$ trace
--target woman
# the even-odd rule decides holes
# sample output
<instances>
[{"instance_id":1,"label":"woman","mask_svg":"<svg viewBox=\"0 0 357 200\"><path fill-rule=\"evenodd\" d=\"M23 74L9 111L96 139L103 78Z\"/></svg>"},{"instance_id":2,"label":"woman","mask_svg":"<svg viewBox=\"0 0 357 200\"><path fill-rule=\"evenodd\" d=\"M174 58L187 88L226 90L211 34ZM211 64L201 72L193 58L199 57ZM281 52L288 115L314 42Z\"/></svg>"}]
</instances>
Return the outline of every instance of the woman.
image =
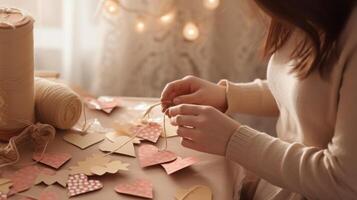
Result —
<instances>
[{"instance_id":1,"label":"woman","mask_svg":"<svg viewBox=\"0 0 357 200\"><path fill-rule=\"evenodd\" d=\"M171 118L172 124L179 126L178 133L182 138L182 145L196 150L225 156L241 165L258 176L260 180L254 194L254 199L357 199L357 121L357 10L354 0L256 0L256 2L270 18L270 25L265 46L266 55L270 56L266 81L257 80L251 83L236 84L223 80L217 85L191 76L169 83L164 90L161 98L164 110ZM223 113L241 113L264 116L278 116L277 131L277 138L236 122Z\"/></svg>"}]
</instances>

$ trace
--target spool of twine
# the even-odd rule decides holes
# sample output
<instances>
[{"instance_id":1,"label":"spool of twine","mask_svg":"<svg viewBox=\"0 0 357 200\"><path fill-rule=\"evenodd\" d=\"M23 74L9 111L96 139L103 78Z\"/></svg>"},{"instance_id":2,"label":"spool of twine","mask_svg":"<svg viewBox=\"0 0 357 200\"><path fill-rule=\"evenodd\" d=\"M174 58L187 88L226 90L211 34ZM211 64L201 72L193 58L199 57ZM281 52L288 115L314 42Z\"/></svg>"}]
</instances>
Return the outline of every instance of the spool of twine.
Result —
<instances>
[{"instance_id":1,"label":"spool of twine","mask_svg":"<svg viewBox=\"0 0 357 200\"><path fill-rule=\"evenodd\" d=\"M68 129L72 127L77 122L81 115L82 109L82 103L80 97L72 90L67 86L63 84L54 82L46 79L36 78L35 81L35 102L36 118L39 122L52 125L53 126L60 129Z\"/></svg>"},{"instance_id":2,"label":"spool of twine","mask_svg":"<svg viewBox=\"0 0 357 200\"><path fill-rule=\"evenodd\" d=\"M0 8L0 139L6 140L22 131L26 127L28 123L34 123L34 64L33 41L33 19L20 11L20 10L12 8Z\"/></svg>"}]
</instances>

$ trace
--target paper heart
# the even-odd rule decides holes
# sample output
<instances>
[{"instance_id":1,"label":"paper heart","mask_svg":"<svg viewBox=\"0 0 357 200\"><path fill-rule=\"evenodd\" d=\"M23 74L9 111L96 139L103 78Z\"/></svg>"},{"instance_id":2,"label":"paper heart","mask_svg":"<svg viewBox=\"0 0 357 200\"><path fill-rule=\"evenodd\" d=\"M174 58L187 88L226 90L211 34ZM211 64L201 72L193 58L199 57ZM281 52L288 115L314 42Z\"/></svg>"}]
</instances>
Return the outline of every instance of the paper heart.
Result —
<instances>
[{"instance_id":1,"label":"paper heart","mask_svg":"<svg viewBox=\"0 0 357 200\"><path fill-rule=\"evenodd\" d=\"M153 122L149 122L151 123L137 125L137 126L132 127L132 129L131 129L133 133L134 134L138 137L149 141L155 143L157 142L159 138L162 133L162 128L160 124Z\"/></svg>"},{"instance_id":2,"label":"paper heart","mask_svg":"<svg viewBox=\"0 0 357 200\"><path fill-rule=\"evenodd\" d=\"M46 184L47 185L52 185L56 183L62 186L62 187L66 187L67 183L67 180L70 173L69 170L62 170L57 172L55 173L57 174L51 175L43 174L39 174L35 181L35 183L36 185L42 183Z\"/></svg>"},{"instance_id":3,"label":"paper heart","mask_svg":"<svg viewBox=\"0 0 357 200\"><path fill-rule=\"evenodd\" d=\"M176 157L178 158L174 161L169 163L163 164L161 164L162 166L165 170L168 175L169 175L180 170L190 166L198 162L198 159L194 157L188 157L183 159L180 157Z\"/></svg>"},{"instance_id":4,"label":"paper heart","mask_svg":"<svg viewBox=\"0 0 357 200\"><path fill-rule=\"evenodd\" d=\"M67 182L68 194L70 197L75 196L86 193L98 190L102 188L104 188L103 187L102 183L98 180L88 180L88 177L84 174L76 174L74 175L70 175Z\"/></svg>"},{"instance_id":5,"label":"paper heart","mask_svg":"<svg viewBox=\"0 0 357 200\"><path fill-rule=\"evenodd\" d=\"M138 148L138 154L140 165L142 168L155 165L169 162L174 160L178 157L175 154L175 153L169 151L163 150L165 151L158 151L160 150L156 147L152 145L144 144Z\"/></svg>"},{"instance_id":6,"label":"paper heart","mask_svg":"<svg viewBox=\"0 0 357 200\"><path fill-rule=\"evenodd\" d=\"M98 99L90 98L85 98L85 100L86 104L89 109L101 110L109 114L117 107L118 107L120 103L118 99L116 98L111 97L107 97L103 96L104 97L99 97Z\"/></svg>"},{"instance_id":7,"label":"paper heart","mask_svg":"<svg viewBox=\"0 0 357 200\"><path fill-rule=\"evenodd\" d=\"M115 191L122 194L126 194L135 196L147 198L152 199L153 197L153 187L151 182L146 180L138 179L131 183L119 184L115 187Z\"/></svg>"},{"instance_id":8,"label":"paper heart","mask_svg":"<svg viewBox=\"0 0 357 200\"><path fill-rule=\"evenodd\" d=\"M108 140L114 143L118 141L117 140L121 141L122 139L120 138L124 136L128 137L128 134L122 134L117 131L111 131L113 132L109 132L105 135ZM140 138L134 138L132 141L133 144L140 144L141 142Z\"/></svg>"},{"instance_id":9,"label":"paper heart","mask_svg":"<svg viewBox=\"0 0 357 200\"><path fill-rule=\"evenodd\" d=\"M47 168L42 168L35 166L28 166L18 170L15 172L8 172L3 173L3 177L11 180L13 184L8 195L12 195L13 194L24 191L32 187L36 179L39 174L46 174L50 175L56 173L52 170L46 169Z\"/></svg>"},{"instance_id":10,"label":"paper heart","mask_svg":"<svg viewBox=\"0 0 357 200\"><path fill-rule=\"evenodd\" d=\"M105 139L105 138L106 137L101 134L92 133L82 134L76 131L72 130L71 132L66 133L63 137L64 140L82 149L84 149L86 148L102 141Z\"/></svg>"},{"instance_id":11,"label":"paper heart","mask_svg":"<svg viewBox=\"0 0 357 200\"><path fill-rule=\"evenodd\" d=\"M105 166L94 166L91 168L91 172L96 175L101 176L107 173L112 174L114 174L121 170L128 171L128 167L130 164L122 162L118 160L117 160L106 164Z\"/></svg>"},{"instance_id":12,"label":"paper heart","mask_svg":"<svg viewBox=\"0 0 357 200\"><path fill-rule=\"evenodd\" d=\"M43 155L40 153L34 153L33 156L33 160L37 161L44 164L54 168L57 169L59 168L65 163L69 160L70 160L72 156L70 154L64 153L44 153Z\"/></svg>"},{"instance_id":13,"label":"paper heart","mask_svg":"<svg viewBox=\"0 0 357 200\"><path fill-rule=\"evenodd\" d=\"M122 136L119 138L117 138L115 143L110 142L108 141L104 141L99 147L100 150L106 152L110 152L114 151L114 153L136 157L135 152L135 150L133 144L130 140L130 137L126 136Z\"/></svg>"},{"instance_id":14,"label":"paper heart","mask_svg":"<svg viewBox=\"0 0 357 200\"><path fill-rule=\"evenodd\" d=\"M46 190L42 192L39 197L38 200L58 200L60 199L56 193L55 191L47 190Z\"/></svg>"},{"instance_id":15,"label":"paper heart","mask_svg":"<svg viewBox=\"0 0 357 200\"><path fill-rule=\"evenodd\" d=\"M206 186L201 185L198 185L194 186L189 189L180 189L176 192L175 199L178 200L212 200L212 192L210 188Z\"/></svg>"}]
</instances>

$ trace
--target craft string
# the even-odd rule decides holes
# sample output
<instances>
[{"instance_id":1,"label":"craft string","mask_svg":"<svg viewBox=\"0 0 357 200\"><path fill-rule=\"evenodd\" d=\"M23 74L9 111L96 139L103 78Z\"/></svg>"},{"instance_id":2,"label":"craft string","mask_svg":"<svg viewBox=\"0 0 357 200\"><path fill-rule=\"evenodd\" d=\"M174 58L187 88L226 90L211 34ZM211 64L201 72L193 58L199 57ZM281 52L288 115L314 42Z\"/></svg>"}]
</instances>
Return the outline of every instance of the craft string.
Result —
<instances>
[{"instance_id":1,"label":"craft string","mask_svg":"<svg viewBox=\"0 0 357 200\"><path fill-rule=\"evenodd\" d=\"M111 151L105 154L104 156L106 156L110 155L114 153L130 142L132 142L137 136L141 131L145 129L145 126L141 127L140 128L140 129L136 131L137 132L133 135L126 141L118 147ZM166 119L165 121L166 115L168 110L165 110L163 118L163 124L162 128L164 135L164 139L165 143L164 144L164 148L160 149L160 151L164 151L167 150L168 146L166 127ZM157 103L150 106L149 107L145 112L141 119L141 120L145 120L149 115L154 108L162 104L162 102L158 103Z\"/></svg>"}]
</instances>

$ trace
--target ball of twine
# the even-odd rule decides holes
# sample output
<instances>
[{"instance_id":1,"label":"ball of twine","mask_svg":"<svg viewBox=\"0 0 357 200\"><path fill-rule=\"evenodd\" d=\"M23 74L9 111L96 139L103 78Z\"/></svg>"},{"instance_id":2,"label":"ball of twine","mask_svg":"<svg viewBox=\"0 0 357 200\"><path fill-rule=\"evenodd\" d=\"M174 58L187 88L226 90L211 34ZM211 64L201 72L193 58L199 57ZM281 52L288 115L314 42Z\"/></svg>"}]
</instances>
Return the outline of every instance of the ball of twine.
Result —
<instances>
[{"instance_id":1,"label":"ball of twine","mask_svg":"<svg viewBox=\"0 0 357 200\"><path fill-rule=\"evenodd\" d=\"M35 108L36 116L37 120L43 123L50 124L57 128L62 129L68 129L74 126L80 117L82 110L82 103L80 98L75 92L65 85L60 83L56 83L45 79L37 78L35 80Z\"/></svg>"}]
</instances>

